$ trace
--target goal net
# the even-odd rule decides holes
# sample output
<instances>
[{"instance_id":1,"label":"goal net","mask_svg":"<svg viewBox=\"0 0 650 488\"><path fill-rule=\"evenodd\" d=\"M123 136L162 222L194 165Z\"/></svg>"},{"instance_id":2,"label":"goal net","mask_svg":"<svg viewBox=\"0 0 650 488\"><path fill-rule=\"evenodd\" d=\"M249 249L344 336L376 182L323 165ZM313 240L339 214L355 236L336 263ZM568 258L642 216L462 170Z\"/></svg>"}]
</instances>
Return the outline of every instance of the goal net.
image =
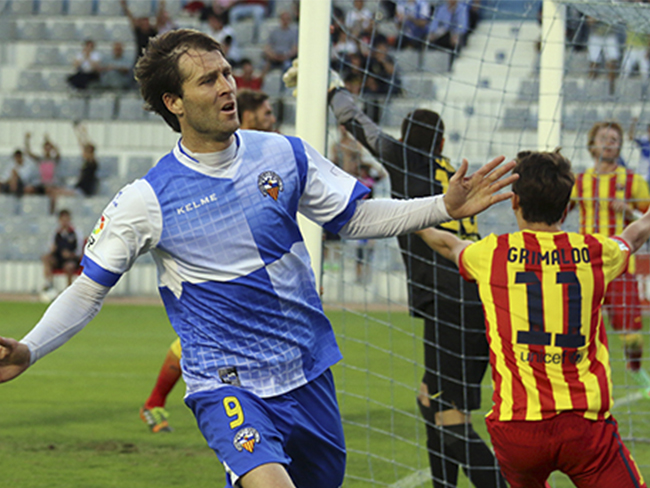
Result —
<instances>
[{"instance_id":1,"label":"goal net","mask_svg":"<svg viewBox=\"0 0 650 488\"><path fill-rule=\"evenodd\" d=\"M647 179L649 151L644 157L642 142L648 135L650 120L648 101L648 44L650 6L639 2L589 1L543 2L521 1L487 0L457 3L466 13L452 17L453 28L445 33L443 11L451 2L333 0L331 67L340 74L355 97L356 103L385 134L400 139L402 119L418 108L438 112L444 123L443 154L455 169L465 157L473 169L499 154L511 159L521 150L551 149L561 146L577 174L595 165L587 146L588 132L596 121L616 121L622 128L620 163ZM491 405L490 371L477 381L471 365L483 359L472 346L468 311L477 299L467 294L455 269L447 262L423 257L410 237L400 244L397 239L369 241L341 241L325 235L323 263L323 300L336 330L344 358L335 371L348 448L348 466L345 486L432 486L426 427L415 399L426 370L440 370L446 382L464 381L466 400L474 385L481 390L481 404L471 415L475 431L489 443L484 417ZM615 400L614 412L623 438L643 472L650 473L650 402L628 371L622 335L608 326ZM373 197L406 196L422 187L422 172L398 176L406 181L400 189L392 188L397 170L390 171L386 154L374 156L338 125L332 112L328 127L328 157L373 187ZM465 474L471 442L464 442L460 454L446 443L437 449L444 466L436 486L473 486ZM501 203L476 218L480 236L517 230L509 203ZM636 275L644 314L642 367L650 370L649 340L646 310L650 269L645 248L637 258ZM579 210L570 212L564 230L579 231ZM554 474L550 482L553 487L574 486L563 475ZM440 175L429 169L427 191L434 192ZM491 472L486 469L471 479L478 487ZM444 311L452 301L460 319L456 320ZM432 278L423 281L418 272L433 267ZM456 331L457 338L449 349L444 335ZM471 228L450 228L474 238ZM461 372L450 374L448 364L460 365ZM458 467L458 483L453 482L456 463ZM424 319L430 322L425 340ZM426 366L425 347L431 348ZM544 55L545 48L558 54Z\"/></svg>"}]
</instances>

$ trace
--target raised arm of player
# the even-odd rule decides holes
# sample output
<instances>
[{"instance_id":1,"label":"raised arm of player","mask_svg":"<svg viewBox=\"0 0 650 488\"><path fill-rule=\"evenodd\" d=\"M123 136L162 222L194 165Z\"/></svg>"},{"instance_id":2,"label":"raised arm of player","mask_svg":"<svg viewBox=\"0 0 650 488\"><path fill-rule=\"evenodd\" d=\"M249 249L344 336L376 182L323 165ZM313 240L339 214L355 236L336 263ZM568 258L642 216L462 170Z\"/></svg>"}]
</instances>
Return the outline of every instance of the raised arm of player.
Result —
<instances>
[{"instance_id":1,"label":"raised arm of player","mask_svg":"<svg viewBox=\"0 0 650 488\"><path fill-rule=\"evenodd\" d=\"M620 236L630 247L631 254L635 252L650 238L650 211L646 211L641 218L640 218L626 227L623 231Z\"/></svg>"},{"instance_id":2,"label":"raised arm of player","mask_svg":"<svg viewBox=\"0 0 650 488\"><path fill-rule=\"evenodd\" d=\"M459 257L463 249L472 244L472 241L462 240L452 233L432 228L427 228L422 230L415 232L424 242L436 252L442 256L458 265Z\"/></svg>"}]
</instances>

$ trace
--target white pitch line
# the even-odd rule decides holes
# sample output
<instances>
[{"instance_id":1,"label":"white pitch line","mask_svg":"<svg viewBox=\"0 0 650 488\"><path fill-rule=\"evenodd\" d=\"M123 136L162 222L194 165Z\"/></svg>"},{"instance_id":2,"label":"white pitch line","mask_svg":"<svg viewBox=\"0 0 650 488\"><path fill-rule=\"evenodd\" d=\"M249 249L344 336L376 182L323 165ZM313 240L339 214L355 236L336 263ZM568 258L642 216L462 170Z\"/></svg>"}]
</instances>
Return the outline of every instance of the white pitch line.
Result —
<instances>
[{"instance_id":1,"label":"white pitch line","mask_svg":"<svg viewBox=\"0 0 650 488\"><path fill-rule=\"evenodd\" d=\"M635 392L627 395L619 399L614 399L614 405L612 410L616 410L620 407L637 401L644 398L644 393L640 391Z\"/></svg>"},{"instance_id":2,"label":"white pitch line","mask_svg":"<svg viewBox=\"0 0 650 488\"><path fill-rule=\"evenodd\" d=\"M430 470L423 469L415 472L389 486L389 488L412 488L416 486L419 486L425 482L431 480Z\"/></svg>"}]
</instances>

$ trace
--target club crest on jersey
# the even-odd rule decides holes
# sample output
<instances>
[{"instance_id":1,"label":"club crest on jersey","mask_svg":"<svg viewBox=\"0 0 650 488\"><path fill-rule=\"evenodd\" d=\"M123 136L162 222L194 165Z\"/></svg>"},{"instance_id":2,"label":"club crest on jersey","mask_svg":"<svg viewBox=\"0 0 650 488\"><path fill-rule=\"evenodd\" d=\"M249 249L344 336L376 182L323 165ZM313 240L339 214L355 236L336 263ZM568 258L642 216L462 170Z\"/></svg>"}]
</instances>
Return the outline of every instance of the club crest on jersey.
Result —
<instances>
[{"instance_id":1,"label":"club crest on jersey","mask_svg":"<svg viewBox=\"0 0 650 488\"><path fill-rule=\"evenodd\" d=\"M235 435L233 440L233 444L236 449L240 452L245 449L252 454L254 450L255 444L261 442L261 437L259 433L256 429L251 427L247 427L239 430Z\"/></svg>"},{"instance_id":2,"label":"club crest on jersey","mask_svg":"<svg viewBox=\"0 0 650 488\"><path fill-rule=\"evenodd\" d=\"M279 175L272 171L265 171L258 176L258 187L264 196L271 196L273 200L277 201L279 192L283 191L284 187L283 182Z\"/></svg>"}]
</instances>

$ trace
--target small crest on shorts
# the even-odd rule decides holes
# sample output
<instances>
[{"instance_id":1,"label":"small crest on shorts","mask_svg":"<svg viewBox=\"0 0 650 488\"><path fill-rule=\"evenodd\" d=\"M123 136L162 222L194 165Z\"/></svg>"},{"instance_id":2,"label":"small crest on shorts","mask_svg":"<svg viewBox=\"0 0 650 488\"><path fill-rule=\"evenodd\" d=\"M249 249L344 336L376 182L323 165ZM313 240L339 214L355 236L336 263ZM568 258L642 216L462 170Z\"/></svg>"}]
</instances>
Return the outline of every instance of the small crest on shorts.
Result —
<instances>
[{"instance_id":1,"label":"small crest on shorts","mask_svg":"<svg viewBox=\"0 0 650 488\"><path fill-rule=\"evenodd\" d=\"M273 171L265 171L258 176L258 187L264 196L271 196L273 200L277 201L279 192L283 191L284 187L283 182L279 175Z\"/></svg>"},{"instance_id":2,"label":"small crest on shorts","mask_svg":"<svg viewBox=\"0 0 650 488\"><path fill-rule=\"evenodd\" d=\"M233 444L236 449L240 452L242 452L244 448L247 452L253 453L255 444L261 442L261 437L259 433L256 429L251 427L247 427L240 430L236 433L233 440Z\"/></svg>"}]
</instances>

